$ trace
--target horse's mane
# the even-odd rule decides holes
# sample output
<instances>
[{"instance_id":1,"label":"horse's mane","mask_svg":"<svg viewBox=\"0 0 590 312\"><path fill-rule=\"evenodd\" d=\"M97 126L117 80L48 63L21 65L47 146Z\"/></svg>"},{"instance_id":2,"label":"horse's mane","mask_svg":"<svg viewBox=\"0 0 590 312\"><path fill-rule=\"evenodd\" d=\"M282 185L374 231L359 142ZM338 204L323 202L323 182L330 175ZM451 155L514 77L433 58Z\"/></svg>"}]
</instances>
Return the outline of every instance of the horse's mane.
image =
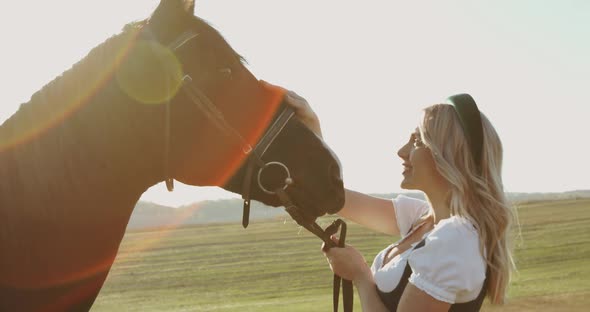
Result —
<instances>
[{"instance_id":1,"label":"horse's mane","mask_svg":"<svg viewBox=\"0 0 590 312\"><path fill-rule=\"evenodd\" d=\"M15 121L27 114L38 115L29 117L46 124L44 126L50 126L64 119L78 108L92 100L92 96L111 78L116 65L125 55L126 50L131 46L137 33L130 27L125 27L124 31L111 37L91 50L87 55L67 70L33 94L29 102L22 104L19 109L3 126L7 127L11 123L19 124Z\"/></svg>"},{"instance_id":2,"label":"horse's mane","mask_svg":"<svg viewBox=\"0 0 590 312\"><path fill-rule=\"evenodd\" d=\"M105 154L118 153L117 148L122 147L124 151L129 144L145 144L146 132L142 135L138 128L146 128L146 120L137 106L121 103L133 101L121 92L114 82L115 71L137 39L141 23L134 23L125 27L122 32L111 37L91 50L84 58L33 94L29 102L21 104L17 112L4 122L0 128L0 177L0 204L6 204L7 198L16 197L12 192L22 192L35 194L34 199L24 196L22 206L39 204L53 194L64 192L88 192L85 180L83 166L94 166L98 168L87 168L90 172L106 174L117 168L109 168L118 164L109 163ZM123 137L127 133L133 133L135 138L128 140ZM92 188L101 187L93 184Z\"/></svg>"},{"instance_id":3,"label":"horse's mane","mask_svg":"<svg viewBox=\"0 0 590 312\"><path fill-rule=\"evenodd\" d=\"M148 23L147 19L127 24L119 34L114 35L94 48L83 58L31 96L29 102L21 104L18 110L0 126L0 199L0 205L6 203L12 192L35 194L35 197L23 196L23 205L38 205L51 196L68 191L88 192L97 186L87 187L89 179L107 182L108 176L125 168L116 167L129 162L141 167L141 159L129 159L138 156L131 154L129 150L145 150L143 157L159 157L157 150L149 153L146 147L158 137L162 137L163 115L161 105L144 105L126 95L117 84L116 71L129 54L132 48L141 36L141 30ZM211 49L218 52L215 57L228 58L229 62L247 62L225 40L218 31L199 17L195 17L194 24ZM113 159L121 160L121 164L112 163ZM147 173L155 168L144 168Z\"/></svg>"}]
</instances>

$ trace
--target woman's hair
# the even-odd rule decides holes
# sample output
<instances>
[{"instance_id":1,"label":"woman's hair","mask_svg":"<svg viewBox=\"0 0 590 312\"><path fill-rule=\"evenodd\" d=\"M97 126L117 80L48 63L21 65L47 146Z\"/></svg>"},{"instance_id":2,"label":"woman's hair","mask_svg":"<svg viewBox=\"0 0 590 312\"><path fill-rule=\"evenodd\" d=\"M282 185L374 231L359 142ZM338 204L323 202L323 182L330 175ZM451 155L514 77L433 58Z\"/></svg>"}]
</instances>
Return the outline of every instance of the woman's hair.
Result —
<instances>
[{"instance_id":1,"label":"woman's hair","mask_svg":"<svg viewBox=\"0 0 590 312\"><path fill-rule=\"evenodd\" d=\"M503 304L512 271L515 267L512 256L511 231L512 225L517 222L517 217L505 195L501 176L503 148L499 137L492 125L485 115L481 114L483 130L483 144L481 164L481 173L479 173L455 108L448 104L436 104L425 109L422 121L419 127L423 142L432 151L438 172L448 181L450 188L450 193L447 198L451 214L464 217L473 222L479 234L481 251L487 262L487 294L493 304Z\"/></svg>"}]
</instances>

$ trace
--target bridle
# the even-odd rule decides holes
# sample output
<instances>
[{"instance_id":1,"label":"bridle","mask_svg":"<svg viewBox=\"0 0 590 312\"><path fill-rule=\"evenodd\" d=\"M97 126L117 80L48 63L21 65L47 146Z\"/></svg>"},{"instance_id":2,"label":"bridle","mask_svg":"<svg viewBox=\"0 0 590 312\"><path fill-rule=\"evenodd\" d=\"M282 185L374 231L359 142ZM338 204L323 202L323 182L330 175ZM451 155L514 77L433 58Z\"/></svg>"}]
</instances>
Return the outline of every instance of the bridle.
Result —
<instances>
[{"instance_id":1,"label":"bridle","mask_svg":"<svg viewBox=\"0 0 590 312\"><path fill-rule=\"evenodd\" d=\"M260 189L267 194L276 195L287 212L297 223L324 241L326 249L345 246L346 230L346 223L340 219L336 219L333 223L324 230L315 222L316 218L295 205L286 191L290 185L294 184L289 167L283 163L276 161L265 162L262 157L294 115L293 109L288 106L281 112L256 145L252 147L236 129L225 119L224 115L210 99L198 88L189 74L185 74L182 79L181 88L192 102L199 107L220 130L233 137L241 146L242 151L247 157L246 169L242 186L243 212L242 224L245 229L249 225L250 201L252 183L254 179ZM165 111L165 141L164 145L165 153L164 159L165 181L168 190L173 191L173 180L170 176L169 168L170 132L170 100L167 101ZM276 187L271 187L263 185L261 177L264 171L271 167L281 168L285 174L283 185ZM167 46L171 51L175 52L185 44L199 35L194 32L188 30ZM353 298L351 281L344 280L342 284L343 290L344 312L352 311ZM338 311L338 301L341 278L334 274L334 311ZM330 236L338 231L340 227L340 237L338 246L331 240ZM153 38L151 32L146 27L146 33ZM231 69L223 69L225 70L231 75ZM167 86L170 90L170 81Z\"/></svg>"}]
</instances>

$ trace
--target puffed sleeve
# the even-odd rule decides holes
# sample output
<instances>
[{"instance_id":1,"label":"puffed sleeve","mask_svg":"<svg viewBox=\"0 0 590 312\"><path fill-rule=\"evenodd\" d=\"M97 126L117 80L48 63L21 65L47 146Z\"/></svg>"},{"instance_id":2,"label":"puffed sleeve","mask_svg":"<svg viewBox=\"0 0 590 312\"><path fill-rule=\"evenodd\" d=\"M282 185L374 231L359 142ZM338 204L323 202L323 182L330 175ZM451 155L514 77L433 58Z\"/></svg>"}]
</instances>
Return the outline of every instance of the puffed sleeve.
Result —
<instances>
[{"instance_id":1,"label":"puffed sleeve","mask_svg":"<svg viewBox=\"0 0 590 312\"><path fill-rule=\"evenodd\" d=\"M399 195L393 199L393 203L397 222L400 233L403 236L407 235L412 225L424 214L428 211L429 207L426 201L410 197L403 195Z\"/></svg>"},{"instance_id":2,"label":"puffed sleeve","mask_svg":"<svg viewBox=\"0 0 590 312\"><path fill-rule=\"evenodd\" d=\"M412 270L409 282L436 299L447 303L465 302L475 299L478 295L485 279L486 263L480 252L478 234L472 224L464 219L457 217L452 217L441 221L426 238L423 246L415 249L409 257L408 262Z\"/></svg>"}]
</instances>

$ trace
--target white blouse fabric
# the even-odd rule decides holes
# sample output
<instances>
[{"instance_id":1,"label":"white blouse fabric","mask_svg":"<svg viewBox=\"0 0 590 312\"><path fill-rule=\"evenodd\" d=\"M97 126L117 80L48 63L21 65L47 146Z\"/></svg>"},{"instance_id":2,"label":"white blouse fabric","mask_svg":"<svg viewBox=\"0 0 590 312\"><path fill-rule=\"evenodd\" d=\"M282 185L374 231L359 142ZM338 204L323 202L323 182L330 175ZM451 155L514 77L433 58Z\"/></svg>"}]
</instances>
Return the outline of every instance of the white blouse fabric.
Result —
<instances>
[{"instance_id":1,"label":"white blouse fabric","mask_svg":"<svg viewBox=\"0 0 590 312\"><path fill-rule=\"evenodd\" d=\"M479 295L485 279L486 263L480 252L478 234L472 223L466 219L458 216L453 216L438 222L432 230L424 235L426 245L414 250L420 240L415 243L403 253L397 255L383 266L384 257L395 244L390 245L377 255L371 268L377 286L381 292L391 292L396 288L408 263L413 271L408 281L435 299L453 304L472 301ZM429 208L427 202L402 195L393 198L393 204L402 239L407 235L410 228Z\"/></svg>"}]
</instances>

